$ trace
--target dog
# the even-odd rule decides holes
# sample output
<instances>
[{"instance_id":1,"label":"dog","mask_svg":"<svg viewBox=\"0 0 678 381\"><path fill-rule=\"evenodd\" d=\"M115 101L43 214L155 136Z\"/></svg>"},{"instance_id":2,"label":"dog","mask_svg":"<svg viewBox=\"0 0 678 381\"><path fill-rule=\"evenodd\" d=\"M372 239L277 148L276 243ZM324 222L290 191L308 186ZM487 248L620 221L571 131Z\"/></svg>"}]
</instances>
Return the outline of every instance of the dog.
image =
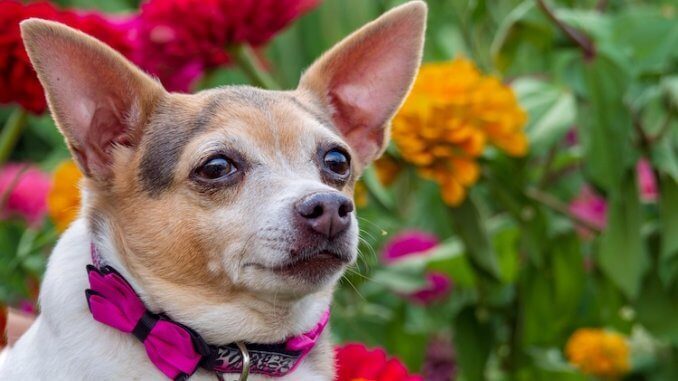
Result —
<instances>
[{"instance_id":1,"label":"dog","mask_svg":"<svg viewBox=\"0 0 678 381\"><path fill-rule=\"evenodd\" d=\"M354 186L364 168L382 153L388 141L390 121L408 93L421 61L427 10L424 1L413 1L394 8L341 41L305 70L295 91L271 91L245 86L229 86L188 94L171 93L108 46L80 32L54 22L32 19L21 22L21 32L30 58L45 89L51 113L83 175L81 215L62 236L51 253L39 298L42 314L9 352L0 372L1 380L74 380L233 379L268 380L333 380L335 364L327 323L334 285L357 257L358 226L352 199Z\"/></svg>"}]
</instances>

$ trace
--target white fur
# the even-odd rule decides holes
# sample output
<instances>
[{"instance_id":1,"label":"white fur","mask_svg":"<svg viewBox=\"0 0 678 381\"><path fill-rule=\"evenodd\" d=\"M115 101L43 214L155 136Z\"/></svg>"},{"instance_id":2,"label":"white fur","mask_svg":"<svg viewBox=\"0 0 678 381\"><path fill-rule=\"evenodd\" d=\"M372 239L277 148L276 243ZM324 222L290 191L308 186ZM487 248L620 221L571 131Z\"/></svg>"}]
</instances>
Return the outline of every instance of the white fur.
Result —
<instances>
[{"instance_id":1,"label":"white fur","mask_svg":"<svg viewBox=\"0 0 678 381\"><path fill-rule=\"evenodd\" d=\"M33 325L10 351L2 355L5 359L0 362L0 381L19 380L167 380L148 359L143 346L133 336L119 332L94 320L89 312L84 293L88 286L85 266L90 263L90 243L92 238L87 228L85 220L80 218L62 236L51 255L40 294L41 313ZM300 309L305 308L303 315L305 319L299 319L306 330L314 324L312 318L320 316L327 303L301 303ZM325 379L305 361L294 373L278 380L321 380ZM134 286L139 287L119 263L117 257L105 243L101 242L106 261L114 265ZM190 380L215 380L215 374L200 369ZM224 314L217 319L215 315L212 325L224 326ZM253 375L248 379L252 381L267 380L271 378ZM225 375L225 380L236 380L238 375ZM228 324L242 324L242 320L229 320ZM244 327L231 327L235 331Z\"/></svg>"}]
</instances>

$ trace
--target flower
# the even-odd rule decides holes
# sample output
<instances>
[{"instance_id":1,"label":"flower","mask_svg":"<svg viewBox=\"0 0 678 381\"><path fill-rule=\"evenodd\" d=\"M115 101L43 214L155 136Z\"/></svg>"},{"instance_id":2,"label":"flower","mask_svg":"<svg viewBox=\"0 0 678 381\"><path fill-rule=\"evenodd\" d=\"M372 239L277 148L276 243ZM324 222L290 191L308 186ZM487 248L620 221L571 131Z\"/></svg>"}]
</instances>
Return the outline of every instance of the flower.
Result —
<instances>
[{"instance_id":1,"label":"flower","mask_svg":"<svg viewBox=\"0 0 678 381\"><path fill-rule=\"evenodd\" d=\"M363 344L355 343L350 343L335 348L337 368L337 376L335 381L424 381L420 376L409 374L403 363L396 358L388 358L386 352L380 348L369 350Z\"/></svg>"},{"instance_id":2,"label":"flower","mask_svg":"<svg viewBox=\"0 0 678 381\"><path fill-rule=\"evenodd\" d=\"M426 274L426 280L427 284L422 288L409 295L409 299L418 304L427 305L439 301L448 295L452 288L452 283L450 279L446 274L438 272L430 272Z\"/></svg>"},{"instance_id":3,"label":"flower","mask_svg":"<svg viewBox=\"0 0 678 381\"><path fill-rule=\"evenodd\" d=\"M54 222L59 231L64 231L76 217L79 211L80 203L80 191L78 185L82 176L75 163L69 160L60 164L55 171L53 177L53 185L49 192L47 201L50 216Z\"/></svg>"},{"instance_id":4,"label":"flower","mask_svg":"<svg viewBox=\"0 0 678 381\"><path fill-rule=\"evenodd\" d=\"M436 247L439 242L436 236L422 231L412 230L399 233L389 240L385 245L382 254L383 261L388 264L396 262L412 255L426 255L428 251ZM426 305L439 300L448 295L452 288L452 282L446 274L438 272L430 272L426 274L426 285L419 289L407 295L407 298L418 304Z\"/></svg>"},{"instance_id":5,"label":"flower","mask_svg":"<svg viewBox=\"0 0 678 381\"><path fill-rule=\"evenodd\" d=\"M447 381L454 380L456 376L456 358L454 349L451 342L450 338L445 335L436 335L431 339L427 345L422 372L425 380L430 381Z\"/></svg>"},{"instance_id":6,"label":"flower","mask_svg":"<svg viewBox=\"0 0 678 381\"><path fill-rule=\"evenodd\" d=\"M72 11L63 11L59 21L79 30L98 39L123 55L130 58L136 48L135 44L137 19L133 16L112 16L94 12Z\"/></svg>"},{"instance_id":7,"label":"flower","mask_svg":"<svg viewBox=\"0 0 678 381\"><path fill-rule=\"evenodd\" d=\"M388 154L384 154L383 156L378 159L374 162L374 166L377 176L379 180L382 185L387 186L391 185L396 179L400 173L402 169L401 165L398 162L394 157Z\"/></svg>"},{"instance_id":8,"label":"flower","mask_svg":"<svg viewBox=\"0 0 678 381\"><path fill-rule=\"evenodd\" d=\"M229 59L225 48L235 44L245 43L255 46L259 46L267 42L278 32L299 16L316 5L319 0L149 0L141 6L138 35L140 44L135 60L141 67L157 76L168 90L186 92L204 71L228 63Z\"/></svg>"},{"instance_id":9,"label":"flower","mask_svg":"<svg viewBox=\"0 0 678 381\"><path fill-rule=\"evenodd\" d=\"M411 255L422 255L427 251L437 246L439 242L437 237L435 235L425 232L417 230L409 230L401 232L393 237L386 243L382 252L382 259L387 263L391 263L395 261Z\"/></svg>"},{"instance_id":10,"label":"flower","mask_svg":"<svg viewBox=\"0 0 678 381\"><path fill-rule=\"evenodd\" d=\"M591 187L585 185L582 187L578 196L570 202L569 211L574 215L600 229L604 229L607 222L607 204L606 200L595 193ZM582 238L591 238L592 233L588 229L577 226L577 231Z\"/></svg>"},{"instance_id":11,"label":"flower","mask_svg":"<svg viewBox=\"0 0 678 381\"><path fill-rule=\"evenodd\" d=\"M494 77L482 75L470 60L459 58L449 62L431 63L423 65L407 99L393 120L392 136L404 159L418 167L421 175L439 183L444 201L450 205L459 205L465 197L466 189L475 183L480 175L477 160L488 142L512 156L523 156L527 151L527 139L524 129L526 114L520 107L512 90Z\"/></svg>"},{"instance_id":12,"label":"flower","mask_svg":"<svg viewBox=\"0 0 678 381\"><path fill-rule=\"evenodd\" d=\"M41 223L47 211L46 203L46 199L50 186L51 181L48 175L35 167L28 164L21 164L14 163L7 164L0 169L0 206L0 218L5 218L11 215L17 215L22 216L30 225L37 225Z\"/></svg>"},{"instance_id":13,"label":"flower","mask_svg":"<svg viewBox=\"0 0 678 381\"><path fill-rule=\"evenodd\" d=\"M358 208L362 208L366 206L368 202L368 192L365 185L362 180L358 180L355 185L354 192L354 200L355 204Z\"/></svg>"},{"instance_id":14,"label":"flower","mask_svg":"<svg viewBox=\"0 0 678 381\"><path fill-rule=\"evenodd\" d=\"M629 345L627 339L623 336L617 333L593 328L583 328L576 330L568 340L565 349L566 355L570 363L584 373L597 376L611 378L616 378L625 374L629 371L630 367Z\"/></svg>"},{"instance_id":15,"label":"flower","mask_svg":"<svg viewBox=\"0 0 678 381\"><path fill-rule=\"evenodd\" d=\"M24 48L20 33L19 24L22 20L33 17L48 19L56 19L59 15L55 7L48 3L39 2L25 5L16 0L0 0L0 103L17 102L25 109L34 113L43 113L46 108L46 102L43 91Z\"/></svg>"},{"instance_id":16,"label":"flower","mask_svg":"<svg viewBox=\"0 0 678 381\"><path fill-rule=\"evenodd\" d=\"M19 23L23 20L30 18L39 18L61 22L92 35L107 43L124 54L131 54L131 42L127 37L128 30L119 22L110 21L104 15L92 12L83 12L63 11L46 2L41 2L25 4L15 0L0 0L0 103L7 103L16 102L28 111L39 114L46 110L46 102L42 87L32 66L24 47L20 32Z\"/></svg>"},{"instance_id":17,"label":"flower","mask_svg":"<svg viewBox=\"0 0 678 381\"><path fill-rule=\"evenodd\" d=\"M636 167L638 186L640 190L640 196L643 201L650 202L656 202L658 198L659 194L657 183L652 167L649 161L643 158L637 162Z\"/></svg>"},{"instance_id":18,"label":"flower","mask_svg":"<svg viewBox=\"0 0 678 381\"><path fill-rule=\"evenodd\" d=\"M7 307L0 301L0 351L7 345L7 330L8 312Z\"/></svg>"}]
</instances>

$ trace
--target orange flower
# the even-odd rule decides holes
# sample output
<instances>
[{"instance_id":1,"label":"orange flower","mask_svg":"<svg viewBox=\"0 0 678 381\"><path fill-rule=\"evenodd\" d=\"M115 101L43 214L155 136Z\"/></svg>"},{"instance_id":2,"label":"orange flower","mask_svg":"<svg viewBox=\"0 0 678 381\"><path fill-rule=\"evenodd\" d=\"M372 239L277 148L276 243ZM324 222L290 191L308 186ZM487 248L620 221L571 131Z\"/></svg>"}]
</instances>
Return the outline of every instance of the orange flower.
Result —
<instances>
[{"instance_id":1,"label":"orange flower","mask_svg":"<svg viewBox=\"0 0 678 381\"><path fill-rule=\"evenodd\" d=\"M367 206L368 200L368 192L364 183L360 180L355 184L354 193L354 200L355 204L358 208L362 208Z\"/></svg>"},{"instance_id":2,"label":"orange flower","mask_svg":"<svg viewBox=\"0 0 678 381\"><path fill-rule=\"evenodd\" d=\"M521 109L512 90L494 77L483 76L470 60L459 58L452 61L423 65L415 82L412 91L393 121L393 137L404 159L419 167L420 175L440 183L443 200L450 205L459 205L465 197L467 189L477 181L480 171L476 161L487 144L491 144L513 156L523 156L527 151L528 144L524 129L527 117L525 112Z\"/></svg>"},{"instance_id":3,"label":"orange flower","mask_svg":"<svg viewBox=\"0 0 678 381\"><path fill-rule=\"evenodd\" d=\"M47 199L49 214L59 231L64 231L77 216L80 205L80 190L78 186L82 175L75 163L69 160L60 164L55 171L53 177L53 184Z\"/></svg>"},{"instance_id":4,"label":"orange flower","mask_svg":"<svg viewBox=\"0 0 678 381\"><path fill-rule=\"evenodd\" d=\"M391 185L396 179L400 173L402 168L396 159L392 156L388 154L385 154L374 162L374 167L378 178L382 185L387 186Z\"/></svg>"},{"instance_id":5,"label":"orange flower","mask_svg":"<svg viewBox=\"0 0 678 381\"><path fill-rule=\"evenodd\" d=\"M569 362L579 369L583 373L612 379L616 379L628 372L630 368L629 351L629 346L625 337L620 334L599 329L587 328L577 329L569 339L566 345L565 351Z\"/></svg>"}]
</instances>

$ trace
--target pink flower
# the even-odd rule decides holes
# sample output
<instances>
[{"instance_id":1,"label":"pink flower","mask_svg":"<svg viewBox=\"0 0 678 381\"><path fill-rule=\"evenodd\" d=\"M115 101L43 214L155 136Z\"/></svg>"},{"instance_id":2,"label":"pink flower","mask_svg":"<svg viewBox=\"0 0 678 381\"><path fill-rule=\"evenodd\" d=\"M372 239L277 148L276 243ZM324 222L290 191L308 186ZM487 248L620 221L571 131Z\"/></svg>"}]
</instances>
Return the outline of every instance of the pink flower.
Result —
<instances>
[{"instance_id":1,"label":"pink flower","mask_svg":"<svg viewBox=\"0 0 678 381\"><path fill-rule=\"evenodd\" d=\"M605 228L607 220L607 204L606 200L595 193L591 187L586 185L581 188L579 195L571 201L569 208L570 213L580 218L601 229ZM576 228L578 233L584 238L591 238L591 233L588 229L578 226Z\"/></svg>"},{"instance_id":2,"label":"pink flower","mask_svg":"<svg viewBox=\"0 0 678 381\"><path fill-rule=\"evenodd\" d=\"M413 255L426 255L427 252L437 246L439 242L437 236L421 231L412 230L402 232L396 235L386 244L382 253L382 259L387 264L393 263ZM452 283L448 276L439 272L430 272L426 274L426 285L422 288L411 293L406 297L416 303L426 305L439 300L448 295L452 287Z\"/></svg>"},{"instance_id":3,"label":"pink flower","mask_svg":"<svg viewBox=\"0 0 678 381\"><path fill-rule=\"evenodd\" d=\"M457 370L456 355L450 338L446 335L437 335L432 337L427 345L426 352L422 369L422 374L427 381L450 381L456 379Z\"/></svg>"},{"instance_id":4,"label":"pink flower","mask_svg":"<svg viewBox=\"0 0 678 381\"><path fill-rule=\"evenodd\" d=\"M409 299L418 304L427 305L440 300L447 296L450 292L452 288L452 283L450 279L446 274L438 272L430 272L426 274L427 285L408 296Z\"/></svg>"},{"instance_id":5,"label":"pink flower","mask_svg":"<svg viewBox=\"0 0 678 381\"><path fill-rule=\"evenodd\" d=\"M637 162L636 167L638 185L640 192L640 196L643 201L650 202L656 202L659 195L656 179L650 162L647 159L643 158Z\"/></svg>"},{"instance_id":6,"label":"pink flower","mask_svg":"<svg viewBox=\"0 0 678 381\"><path fill-rule=\"evenodd\" d=\"M390 239L390 241L386 243L382 253L382 258L385 263L391 263L395 261L411 255L422 255L427 251L437 246L439 242L436 236L422 231L414 230L399 233Z\"/></svg>"},{"instance_id":7,"label":"pink flower","mask_svg":"<svg viewBox=\"0 0 678 381\"><path fill-rule=\"evenodd\" d=\"M245 43L255 46L263 45L292 21L316 5L319 0L148 0L142 6L138 27L139 47L138 53L134 59L141 67L157 76L168 90L186 92L204 71L229 63L229 58L225 50L231 45Z\"/></svg>"},{"instance_id":8,"label":"pink flower","mask_svg":"<svg viewBox=\"0 0 678 381\"><path fill-rule=\"evenodd\" d=\"M579 141L577 129L573 127L569 130L567 132L565 136L565 142L566 146L571 147L578 145Z\"/></svg>"},{"instance_id":9,"label":"pink flower","mask_svg":"<svg viewBox=\"0 0 678 381\"><path fill-rule=\"evenodd\" d=\"M20 215L32 225L37 225L41 223L47 211L46 202L46 197L51 185L50 179L49 175L32 166L27 167L22 164L8 164L0 168L0 200L4 201L0 213L0 218L6 218L13 215Z\"/></svg>"}]
</instances>

